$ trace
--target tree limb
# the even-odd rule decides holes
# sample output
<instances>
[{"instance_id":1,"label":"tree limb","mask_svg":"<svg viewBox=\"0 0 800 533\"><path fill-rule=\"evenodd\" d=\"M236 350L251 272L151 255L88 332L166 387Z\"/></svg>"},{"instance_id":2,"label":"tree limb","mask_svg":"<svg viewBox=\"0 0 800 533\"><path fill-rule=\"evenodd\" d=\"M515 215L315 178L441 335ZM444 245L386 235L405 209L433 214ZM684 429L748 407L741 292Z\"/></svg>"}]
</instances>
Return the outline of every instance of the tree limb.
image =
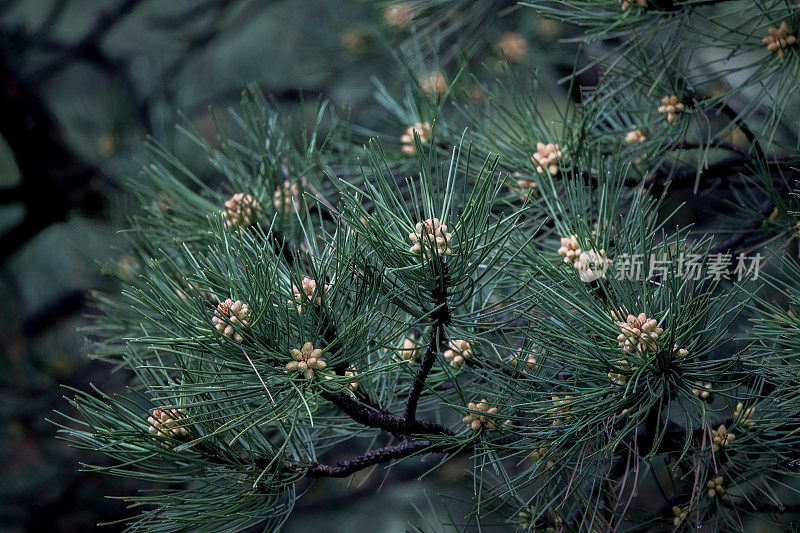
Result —
<instances>
[{"instance_id":1,"label":"tree limb","mask_svg":"<svg viewBox=\"0 0 800 533\"><path fill-rule=\"evenodd\" d=\"M432 293L435 309L433 316L434 320L430 342L427 350L418 369L408 394L404 410L403 419L409 426L415 421L417 407L425 382L438 354L444 345L444 325L449 322L450 318L446 292L448 283L448 274L447 267L443 260L439 259L442 274L441 278L442 282L439 287L434 287Z\"/></svg>"}]
</instances>

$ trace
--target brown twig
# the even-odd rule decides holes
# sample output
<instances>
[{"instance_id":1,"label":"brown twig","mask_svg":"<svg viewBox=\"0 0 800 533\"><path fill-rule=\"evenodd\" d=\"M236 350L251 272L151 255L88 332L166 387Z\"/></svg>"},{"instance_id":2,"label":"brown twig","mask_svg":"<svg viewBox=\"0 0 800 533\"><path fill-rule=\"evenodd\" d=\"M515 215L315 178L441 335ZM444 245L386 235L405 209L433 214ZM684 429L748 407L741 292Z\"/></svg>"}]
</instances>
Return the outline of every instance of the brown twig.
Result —
<instances>
[{"instance_id":1,"label":"brown twig","mask_svg":"<svg viewBox=\"0 0 800 533\"><path fill-rule=\"evenodd\" d=\"M408 426L415 422L418 403L427 377L432 368L438 353L440 353L445 343L444 334L444 325L450 322L450 313L447 302L448 271L445 262L440 257L441 277L442 283L438 286L434 287L431 293L435 308L433 315L434 321L430 343L416 374L414 380L408 393L404 409L403 419Z\"/></svg>"}]
</instances>

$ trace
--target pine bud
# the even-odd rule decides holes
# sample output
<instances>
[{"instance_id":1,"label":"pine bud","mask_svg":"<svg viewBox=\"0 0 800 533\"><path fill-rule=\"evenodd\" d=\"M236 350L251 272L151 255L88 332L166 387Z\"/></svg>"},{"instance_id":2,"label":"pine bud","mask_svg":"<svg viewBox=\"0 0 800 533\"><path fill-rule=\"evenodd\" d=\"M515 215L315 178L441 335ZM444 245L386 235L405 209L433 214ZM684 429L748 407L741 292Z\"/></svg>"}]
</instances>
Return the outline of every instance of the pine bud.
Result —
<instances>
[{"instance_id":1,"label":"pine bud","mask_svg":"<svg viewBox=\"0 0 800 533\"><path fill-rule=\"evenodd\" d=\"M417 343L416 335L410 334L403 340L402 347L397 350L400 360L411 363L415 362L421 355L423 351L422 346Z\"/></svg>"},{"instance_id":2,"label":"pine bud","mask_svg":"<svg viewBox=\"0 0 800 533\"><path fill-rule=\"evenodd\" d=\"M498 54L501 58L505 57L510 61L516 63L522 62L528 54L528 44L525 38L519 32L511 31L500 33L499 39L495 47Z\"/></svg>"},{"instance_id":3,"label":"pine bud","mask_svg":"<svg viewBox=\"0 0 800 533\"><path fill-rule=\"evenodd\" d=\"M161 212L165 213L171 210L176 204L176 200L166 193L167 192L162 191L159 194L159 198L152 203L154 207Z\"/></svg>"},{"instance_id":4,"label":"pine bud","mask_svg":"<svg viewBox=\"0 0 800 533\"><path fill-rule=\"evenodd\" d=\"M423 222L418 222L415 227L416 233L409 233L409 239L413 244L409 249L410 253L419 254L425 251L427 255L434 247L440 256L451 255L452 251L449 247L449 243L452 237L452 233L447 232L447 226L441 223L437 217L432 219L428 219Z\"/></svg>"},{"instance_id":5,"label":"pine bud","mask_svg":"<svg viewBox=\"0 0 800 533\"><path fill-rule=\"evenodd\" d=\"M219 303L215 312L212 322L216 330L225 336L238 342L242 342L243 338L236 328L240 329L245 328L248 324L250 316L250 311L249 306L240 300L234 301L229 298Z\"/></svg>"},{"instance_id":6,"label":"pine bud","mask_svg":"<svg viewBox=\"0 0 800 533\"><path fill-rule=\"evenodd\" d=\"M287 178L282 185L277 187L273 195L273 205L275 210L286 215L294 213L296 203L299 207L300 198L302 193L301 189L302 179L301 183L295 182L290 182Z\"/></svg>"},{"instance_id":7,"label":"pine bud","mask_svg":"<svg viewBox=\"0 0 800 533\"><path fill-rule=\"evenodd\" d=\"M633 129L626 134L625 141L627 145L631 145L644 143L647 139L643 130L641 129L637 129L637 127L635 124L632 125Z\"/></svg>"},{"instance_id":8,"label":"pine bud","mask_svg":"<svg viewBox=\"0 0 800 533\"><path fill-rule=\"evenodd\" d=\"M240 228L247 228L258 222L261 216L261 206L251 194L237 193L225 202L225 210L223 214L226 226L231 229Z\"/></svg>"},{"instance_id":9,"label":"pine bud","mask_svg":"<svg viewBox=\"0 0 800 533\"><path fill-rule=\"evenodd\" d=\"M449 343L449 347L443 354L446 360L449 361L450 366L459 367L472 357L473 353L470 343L464 340L451 340Z\"/></svg>"},{"instance_id":10,"label":"pine bud","mask_svg":"<svg viewBox=\"0 0 800 533\"><path fill-rule=\"evenodd\" d=\"M408 3L400 2L396 2L389 5L384 9L383 14L384 20L390 25L400 29L404 29L411 25L414 15L413 8Z\"/></svg>"},{"instance_id":11,"label":"pine bud","mask_svg":"<svg viewBox=\"0 0 800 533\"><path fill-rule=\"evenodd\" d=\"M302 314L303 308L312 305L320 307L327 294L330 286L326 283L321 291L317 292L317 281L306 275L302 280L300 289L295 285L291 286L294 298L287 301L288 305L292 305L296 306L298 314Z\"/></svg>"},{"instance_id":12,"label":"pine bud","mask_svg":"<svg viewBox=\"0 0 800 533\"><path fill-rule=\"evenodd\" d=\"M675 516L673 523L676 528L684 521L685 521L688 516L688 510L684 510L678 506L672 506L672 510Z\"/></svg>"},{"instance_id":13,"label":"pine bud","mask_svg":"<svg viewBox=\"0 0 800 533\"><path fill-rule=\"evenodd\" d=\"M671 123L675 120L677 114L685 109L685 104L679 100L678 96L674 95L663 96L661 100L661 106L658 107L658 113L667 115L667 121Z\"/></svg>"},{"instance_id":14,"label":"pine bud","mask_svg":"<svg viewBox=\"0 0 800 533\"><path fill-rule=\"evenodd\" d=\"M480 412L478 413L470 413L463 417L463 422L470 426L473 431L477 431L482 428L489 429L495 429L495 424L490 415L496 414L498 410L495 406L490 408L486 399L481 399L479 403L470 402L467 407L471 410Z\"/></svg>"},{"instance_id":15,"label":"pine bud","mask_svg":"<svg viewBox=\"0 0 800 533\"><path fill-rule=\"evenodd\" d=\"M708 496L712 498L716 496L725 494L724 482L724 478L722 476L718 476L707 482Z\"/></svg>"},{"instance_id":16,"label":"pine bud","mask_svg":"<svg viewBox=\"0 0 800 533\"><path fill-rule=\"evenodd\" d=\"M560 240L561 246L558 250L558 254L564 257L564 263L571 264L575 262L580 256L581 252L576 235L572 235L569 237L562 237Z\"/></svg>"},{"instance_id":17,"label":"pine bud","mask_svg":"<svg viewBox=\"0 0 800 533\"><path fill-rule=\"evenodd\" d=\"M607 234L610 241L616 239L616 227L608 220L599 220L592 225L591 235L593 239L597 241L598 239Z\"/></svg>"},{"instance_id":18,"label":"pine bud","mask_svg":"<svg viewBox=\"0 0 800 533\"><path fill-rule=\"evenodd\" d=\"M657 326L656 320L649 318L642 312L638 317L630 314L627 317L626 322L617 322L622 332L617 338L618 342L620 348L629 353L637 353L652 352L657 350L657 340L664 330Z\"/></svg>"},{"instance_id":19,"label":"pine bud","mask_svg":"<svg viewBox=\"0 0 800 533\"><path fill-rule=\"evenodd\" d=\"M682 348L678 348L677 344L673 344L673 353L672 355L673 359L680 359L684 358L689 354L688 350Z\"/></svg>"},{"instance_id":20,"label":"pine bud","mask_svg":"<svg viewBox=\"0 0 800 533\"><path fill-rule=\"evenodd\" d=\"M534 462L538 463L543 460L543 459L550 449L547 447L541 447L531 452L531 457ZM550 469L555 465L555 461L551 458L546 461L544 465L545 469Z\"/></svg>"},{"instance_id":21,"label":"pine bud","mask_svg":"<svg viewBox=\"0 0 800 533\"><path fill-rule=\"evenodd\" d=\"M419 81L420 86L425 93L430 97L435 96L440 97L444 95L448 88L447 83L443 75L439 72L435 72L422 77Z\"/></svg>"},{"instance_id":22,"label":"pine bud","mask_svg":"<svg viewBox=\"0 0 800 533\"><path fill-rule=\"evenodd\" d=\"M553 426L557 426L564 421L571 418L571 408L568 404L572 397L571 395L566 395L562 397L556 396L552 396L553 408L548 409L548 412L552 413L553 419Z\"/></svg>"},{"instance_id":23,"label":"pine bud","mask_svg":"<svg viewBox=\"0 0 800 533\"><path fill-rule=\"evenodd\" d=\"M519 528L525 531L530 530L532 517L536 510L533 506L529 506L527 509L518 513L518 522Z\"/></svg>"},{"instance_id":24,"label":"pine bud","mask_svg":"<svg viewBox=\"0 0 800 533\"><path fill-rule=\"evenodd\" d=\"M189 435L188 430L182 425L187 419L184 409L161 407L153 410L147 421L149 425L148 429L150 433L157 436L174 438L185 437Z\"/></svg>"},{"instance_id":25,"label":"pine bud","mask_svg":"<svg viewBox=\"0 0 800 533\"><path fill-rule=\"evenodd\" d=\"M96 139L96 148L98 155L105 157L109 157L115 153L118 146L118 142L116 136L110 133L105 133Z\"/></svg>"},{"instance_id":26,"label":"pine bud","mask_svg":"<svg viewBox=\"0 0 800 533\"><path fill-rule=\"evenodd\" d=\"M418 122L413 125L408 127L400 138L401 144L401 151L406 154L412 155L416 153L416 148L414 136L414 131L416 131L422 145L430 141L432 130L430 123L426 122Z\"/></svg>"},{"instance_id":27,"label":"pine bud","mask_svg":"<svg viewBox=\"0 0 800 533\"><path fill-rule=\"evenodd\" d=\"M608 378L614 383L618 385L625 385L628 380L628 375L621 372L630 372L633 368L630 364L628 360L623 358L615 363L615 371L608 372Z\"/></svg>"},{"instance_id":28,"label":"pine bud","mask_svg":"<svg viewBox=\"0 0 800 533\"><path fill-rule=\"evenodd\" d=\"M522 349L517 350L517 354L510 357L509 364L515 367L519 366L520 362L524 360L524 365L523 372L529 371L533 372L537 370L538 366L536 355L543 353L543 348L536 347L526 354Z\"/></svg>"},{"instance_id":29,"label":"pine bud","mask_svg":"<svg viewBox=\"0 0 800 533\"><path fill-rule=\"evenodd\" d=\"M600 279L607 279L606 272L612 261L606 257L605 249L598 250L581 251L580 255L574 261L573 266L578 272L581 281L588 283Z\"/></svg>"},{"instance_id":30,"label":"pine bud","mask_svg":"<svg viewBox=\"0 0 800 533\"><path fill-rule=\"evenodd\" d=\"M762 39L762 43L766 46L769 52L778 54L779 59L783 59L785 56L784 50L789 46L795 44L797 40L796 36L789 34L788 26L786 21L783 21L779 27L770 27L768 30L768 35Z\"/></svg>"},{"instance_id":31,"label":"pine bud","mask_svg":"<svg viewBox=\"0 0 800 533\"><path fill-rule=\"evenodd\" d=\"M291 356L293 360L285 365L288 370L293 372L296 371L302 373L307 380L313 378L315 370L323 370L327 366L326 362L321 358L322 350L314 348L311 342L305 342L300 350L294 348L291 352Z\"/></svg>"},{"instance_id":32,"label":"pine bud","mask_svg":"<svg viewBox=\"0 0 800 533\"><path fill-rule=\"evenodd\" d=\"M755 408L756 407L752 406L743 411L744 407L743 402L738 402L736 407L733 413L733 417L734 421L738 421L740 425L746 428L752 427L755 423L752 419L755 412Z\"/></svg>"},{"instance_id":33,"label":"pine bud","mask_svg":"<svg viewBox=\"0 0 800 533\"><path fill-rule=\"evenodd\" d=\"M351 365L348 370L345 371L344 374L345 377L355 378L358 374L356 367ZM359 388L359 381L355 380L347 383L347 388L354 392Z\"/></svg>"},{"instance_id":34,"label":"pine bud","mask_svg":"<svg viewBox=\"0 0 800 533\"><path fill-rule=\"evenodd\" d=\"M207 300L211 302L216 302L217 298L210 292L202 289L199 283L195 281L184 280L187 288L186 292L176 289L176 294L183 300L187 300L198 296L203 299Z\"/></svg>"},{"instance_id":35,"label":"pine bud","mask_svg":"<svg viewBox=\"0 0 800 533\"><path fill-rule=\"evenodd\" d=\"M519 172L514 172L513 177L515 178L514 183L509 185L509 192L516 194L520 200L526 200L529 194L536 194L538 190L538 182Z\"/></svg>"},{"instance_id":36,"label":"pine bud","mask_svg":"<svg viewBox=\"0 0 800 533\"><path fill-rule=\"evenodd\" d=\"M720 425L717 429L711 431L713 440L712 449L715 453L721 449L725 448L735 440L735 435L727 431L726 425Z\"/></svg>"},{"instance_id":37,"label":"pine bud","mask_svg":"<svg viewBox=\"0 0 800 533\"><path fill-rule=\"evenodd\" d=\"M562 23L558 20L546 17L541 14L538 14L536 22L536 33L538 38L549 41L558 38L562 32Z\"/></svg>"},{"instance_id":38,"label":"pine bud","mask_svg":"<svg viewBox=\"0 0 800 533\"><path fill-rule=\"evenodd\" d=\"M625 11L634 5L644 8L648 7L647 6L647 0L620 0L622 10Z\"/></svg>"},{"instance_id":39,"label":"pine bud","mask_svg":"<svg viewBox=\"0 0 800 533\"><path fill-rule=\"evenodd\" d=\"M712 388L712 384L708 382L704 383L700 381L697 381L694 388L692 389L692 393L696 396L702 400L706 401L710 399L711 392Z\"/></svg>"},{"instance_id":40,"label":"pine bud","mask_svg":"<svg viewBox=\"0 0 800 533\"><path fill-rule=\"evenodd\" d=\"M542 174L556 175L559 169L558 165L562 156L559 145L551 143L546 144L539 142L537 145L537 152L532 155L531 160L533 161L536 171Z\"/></svg>"},{"instance_id":41,"label":"pine bud","mask_svg":"<svg viewBox=\"0 0 800 533\"><path fill-rule=\"evenodd\" d=\"M357 54L363 52L366 46L366 40L363 34L357 31L350 30L343 32L340 36L340 42L345 49L353 54Z\"/></svg>"},{"instance_id":42,"label":"pine bud","mask_svg":"<svg viewBox=\"0 0 800 533\"><path fill-rule=\"evenodd\" d=\"M142 266L138 259L132 255L128 254L124 254L117 259L116 264L117 268L126 276L139 276Z\"/></svg>"}]
</instances>

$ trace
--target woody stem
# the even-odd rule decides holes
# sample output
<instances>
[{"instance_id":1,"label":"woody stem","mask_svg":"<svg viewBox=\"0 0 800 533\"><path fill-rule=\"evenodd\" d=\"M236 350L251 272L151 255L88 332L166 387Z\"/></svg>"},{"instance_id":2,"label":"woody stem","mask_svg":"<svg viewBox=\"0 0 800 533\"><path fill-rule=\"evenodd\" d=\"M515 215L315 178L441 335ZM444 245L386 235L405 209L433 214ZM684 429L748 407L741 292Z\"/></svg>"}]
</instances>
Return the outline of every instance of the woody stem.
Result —
<instances>
[{"instance_id":1,"label":"woody stem","mask_svg":"<svg viewBox=\"0 0 800 533\"><path fill-rule=\"evenodd\" d=\"M416 412L425 382L433 366L437 355L444 345L444 325L450 321L450 312L447 303L447 296L446 291L448 275L448 269L440 257L441 276L439 280L439 284L432 289L431 294L435 307L433 314L434 322L430 342L407 396L403 416L406 426L414 423L416 419Z\"/></svg>"}]
</instances>

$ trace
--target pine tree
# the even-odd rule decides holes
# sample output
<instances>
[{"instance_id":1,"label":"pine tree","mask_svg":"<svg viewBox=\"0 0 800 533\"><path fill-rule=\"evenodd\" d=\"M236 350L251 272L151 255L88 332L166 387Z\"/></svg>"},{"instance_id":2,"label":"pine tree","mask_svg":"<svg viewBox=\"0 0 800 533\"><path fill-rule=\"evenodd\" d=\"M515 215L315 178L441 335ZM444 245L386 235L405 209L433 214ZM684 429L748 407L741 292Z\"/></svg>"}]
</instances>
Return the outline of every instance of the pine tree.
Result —
<instances>
[{"instance_id":1,"label":"pine tree","mask_svg":"<svg viewBox=\"0 0 800 533\"><path fill-rule=\"evenodd\" d=\"M439 30L455 38L438 44L441 53L401 55L414 78L402 98L379 84L378 97L395 120L386 137L351 125L320 100L313 123L299 136L256 89L244 94L236 132L220 130L213 141L185 130L221 176L219 187L211 187L156 142L150 160L132 184L144 207L132 223L132 248L138 259L135 275L118 273L124 286L121 296L100 296L99 326L91 333L110 361L135 371L136 379L127 397L107 397L101 391L73 391L80 428L64 426L73 443L103 453L113 461L97 469L124 476L166 483L175 488L130 498L147 509L129 523L133 531L279 529L315 478L348 477L368 469L429 457L426 471L470 456L474 511L417 530L464 529L469 524L531 531L683 530L709 524L714 529L744 531L754 520L785 524L800 511L796 463L799 460L800 267L798 264L798 7L793 2L528 1L540 16L571 25L566 39L583 43L570 77L571 101L549 101L539 75L513 65L526 55L520 36L506 35L493 46L501 60L490 72L470 72L453 51L463 46L463 35L447 30L480 26L487 13L507 6L461 1L388 3L384 15L393 28L417 28L423 44L446 14L460 12L459 23ZM597 84L582 87L580 75L597 72Z\"/></svg>"}]
</instances>

